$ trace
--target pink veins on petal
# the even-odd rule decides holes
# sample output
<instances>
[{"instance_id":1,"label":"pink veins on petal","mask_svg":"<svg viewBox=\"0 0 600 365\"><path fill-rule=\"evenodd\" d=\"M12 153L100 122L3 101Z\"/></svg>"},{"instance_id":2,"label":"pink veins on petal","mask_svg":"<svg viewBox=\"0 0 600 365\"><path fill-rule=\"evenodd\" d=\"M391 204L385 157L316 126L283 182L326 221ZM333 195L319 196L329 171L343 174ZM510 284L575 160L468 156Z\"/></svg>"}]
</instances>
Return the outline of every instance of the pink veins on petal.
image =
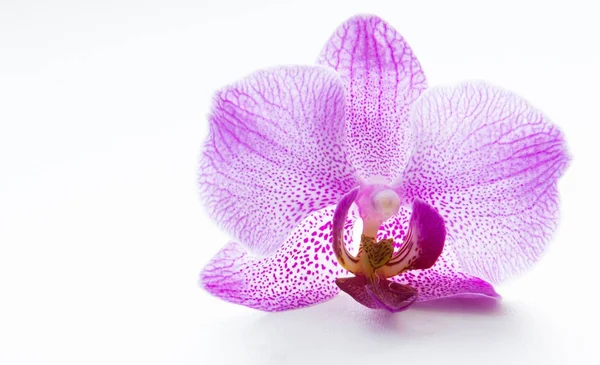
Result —
<instances>
[{"instance_id":1,"label":"pink veins on petal","mask_svg":"<svg viewBox=\"0 0 600 365\"><path fill-rule=\"evenodd\" d=\"M295 66L259 71L238 83L217 92L210 118L210 133L202 153L199 179L202 197L210 213L221 225L252 250L259 253L271 253L279 247L293 228L311 213L336 203L342 195L356 184L355 170L347 160L343 123L345 114L344 91L341 80L335 72L324 67Z\"/></svg>"},{"instance_id":2,"label":"pink veins on petal","mask_svg":"<svg viewBox=\"0 0 600 365\"><path fill-rule=\"evenodd\" d=\"M401 311L415 302L454 296L481 296L499 298L492 285L523 272L538 260L556 228L559 213L557 183L569 163L564 135L546 116L517 95L484 82L466 82L455 86L427 88L425 76L408 43L388 24L376 16L359 16L349 19L336 30L323 49L318 66L288 66L259 71L217 92L209 119L210 131L202 153L199 179L201 195L210 215L235 238L210 261L200 275L201 286L220 299L266 311L281 311L315 304L333 298L341 289L365 307ZM360 242L353 242L353 229L360 218L363 228Z\"/></svg>"},{"instance_id":3,"label":"pink veins on petal","mask_svg":"<svg viewBox=\"0 0 600 365\"><path fill-rule=\"evenodd\" d=\"M382 176L390 180L400 176L409 157L413 137L409 118L410 106L427 88L426 78L416 57L407 43L400 34L380 18L373 16L358 16L348 20L337 29L326 44L318 60L319 64L328 66L336 70L342 78L346 92L346 121L347 151L350 161L362 177Z\"/></svg>"}]
</instances>

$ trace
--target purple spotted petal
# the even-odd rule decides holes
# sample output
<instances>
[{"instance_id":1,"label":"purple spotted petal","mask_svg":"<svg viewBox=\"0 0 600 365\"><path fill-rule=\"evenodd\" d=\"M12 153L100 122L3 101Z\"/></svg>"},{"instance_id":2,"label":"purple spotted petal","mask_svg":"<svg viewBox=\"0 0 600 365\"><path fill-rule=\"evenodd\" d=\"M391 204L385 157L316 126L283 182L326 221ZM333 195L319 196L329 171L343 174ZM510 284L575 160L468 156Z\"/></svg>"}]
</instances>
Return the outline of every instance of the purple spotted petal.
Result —
<instances>
[{"instance_id":1,"label":"purple spotted petal","mask_svg":"<svg viewBox=\"0 0 600 365\"><path fill-rule=\"evenodd\" d=\"M411 270L390 279L395 282L412 287L418 292L417 301L426 301L453 296L485 296L493 298L500 298L491 284L477 277L465 273L449 245L445 245L441 254L430 269L422 270ZM397 215L384 223L378 234L378 239L393 238L397 249L399 249L407 233L411 210L404 206Z\"/></svg>"},{"instance_id":2,"label":"purple spotted petal","mask_svg":"<svg viewBox=\"0 0 600 365\"><path fill-rule=\"evenodd\" d=\"M265 257L255 257L241 245L236 243L229 243L214 257L201 273L200 281L201 286L214 295L227 301L266 311L278 311L298 308L318 303L329 299L336 295L339 290L335 283L336 277L349 275L347 271L341 268L333 254L331 232L334 207L330 207L313 213L295 228L283 245L272 255ZM351 224L347 224L344 240L351 242Z\"/></svg>"},{"instance_id":3,"label":"purple spotted petal","mask_svg":"<svg viewBox=\"0 0 600 365\"><path fill-rule=\"evenodd\" d=\"M558 215L557 181L567 166L569 160L563 135L545 116L521 98L509 92L481 82L473 82L456 86L430 89L414 104L411 117L416 135L416 144L403 178L399 183L398 193L408 201L419 197L437 208L446 222L447 236L446 245L454 254L462 272L496 283L521 272L533 264L543 251L556 227Z\"/></svg>"},{"instance_id":4,"label":"purple spotted petal","mask_svg":"<svg viewBox=\"0 0 600 365\"><path fill-rule=\"evenodd\" d=\"M354 219L349 220L349 212L359 192L359 188L355 188L343 197L338 203L334 212L332 223L332 237L333 235L332 245L333 251L336 256L339 263L348 270L355 272L358 267L358 261L356 257L352 256L347 248L348 243L344 234L347 223L354 224Z\"/></svg>"},{"instance_id":5,"label":"purple spotted petal","mask_svg":"<svg viewBox=\"0 0 600 365\"><path fill-rule=\"evenodd\" d=\"M347 91L348 150L350 159L363 178L382 176L391 181L400 175L405 165L412 147L412 137L410 125L408 121L409 107L426 88L426 80L419 63L406 41L387 23L375 16L357 16L348 20L337 29L324 48L318 62L336 69L342 77Z\"/></svg>"},{"instance_id":6,"label":"purple spotted petal","mask_svg":"<svg viewBox=\"0 0 600 365\"><path fill-rule=\"evenodd\" d=\"M407 252L408 257L412 257L409 261L411 262L410 267L417 269L424 269L432 267L443 250L446 235L445 224L442 218L435 209L423 201L417 198L413 203L413 210L410 221L406 244L410 244L415 247L411 252ZM411 238L413 242L410 242Z\"/></svg>"},{"instance_id":7,"label":"purple spotted petal","mask_svg":"<svg viewBox=\"0 0 600 365\"><path fill-rule=\"evenodd\" d=\"M346 158L344 89L339 76L333 71L322 66L306 67L279 67L255 73L240 82L217 92L210 118L210 133L202 155L199 178L202 196L211 216L254 252L264 254L272 252L283 243L291 229L310 213L335 203L355 185L355 172Z\"/></svg>"},{"instance_id":8,"label":"purple spotted petal","mask_svg":"<svg viewBox=\"0 0 600 365\"><path fill-rule=\"evenodd\" d=\"M419 294L417 300L418 302L454 296L486 296L492 298L500 298L491 284L477 277L473 276L461 271L460 265L456 261L453 255L449 249L445 249L432 268L425 270L418 270L408 271L392 279L394 281L401 284L408 285L416 289Z\"/></svg>"}]
</instances>

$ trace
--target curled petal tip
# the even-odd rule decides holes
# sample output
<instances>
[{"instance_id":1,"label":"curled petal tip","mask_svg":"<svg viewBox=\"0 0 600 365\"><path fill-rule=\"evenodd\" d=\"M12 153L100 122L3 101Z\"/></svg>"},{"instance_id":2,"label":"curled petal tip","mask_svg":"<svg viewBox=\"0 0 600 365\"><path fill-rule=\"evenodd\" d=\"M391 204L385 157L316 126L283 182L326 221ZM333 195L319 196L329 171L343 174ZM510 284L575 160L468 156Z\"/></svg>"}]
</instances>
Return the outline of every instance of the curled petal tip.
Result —
<instances>
[{"instance_id":1,"label":"curled petal tip","mask_svg":"<svg viewBox=\"0 0 600 365\"><path fill-rule=\"evenodd\" d=\"M417 294L416 290L406 285L395 283L385 279L380 279L371 284L368 279L361 275L356 275L358 276L345 278L337 278L336 283L340 289L348 294L358 302L367 307L373 309L384 309L393 312L403 311L413 304L417 299Z\"/></svg>"},{"instance_id":2,"label":"curled petal tip","mask_svg":"<svg viewBox=\"0 0 600 365\"><path fill-rule=\"evenodd\" d=\"M385 309L391 312L399 312L405 310L417 301L418 295L417 291L413 288L409 286L400 284L387 280L381 280L376 284L367 286L366 289L369 294L374 300L380 308Z\"/></svg>"}]
</instances>

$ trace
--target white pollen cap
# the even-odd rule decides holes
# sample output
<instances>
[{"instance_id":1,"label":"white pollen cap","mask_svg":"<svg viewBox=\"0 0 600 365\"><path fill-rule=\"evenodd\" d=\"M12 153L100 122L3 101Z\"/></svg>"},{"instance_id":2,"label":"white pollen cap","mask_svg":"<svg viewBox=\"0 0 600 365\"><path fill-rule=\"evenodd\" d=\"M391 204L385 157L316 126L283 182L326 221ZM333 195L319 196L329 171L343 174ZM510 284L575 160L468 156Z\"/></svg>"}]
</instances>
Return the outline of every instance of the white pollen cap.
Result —
<instances>
[{"instance_id":1,"label":"white pollen cap","mask_svg":"<svg viewBox=\"0 0 600 365\"><path fill-rule=\"evenodd\" d=\"M380 216L383 221L387 220L398 212L400 205L400 198L394 190L390 189L386 189L376 193L373 197L373 203L375 207L377 212Z\"/></svg>"}]
</instances>

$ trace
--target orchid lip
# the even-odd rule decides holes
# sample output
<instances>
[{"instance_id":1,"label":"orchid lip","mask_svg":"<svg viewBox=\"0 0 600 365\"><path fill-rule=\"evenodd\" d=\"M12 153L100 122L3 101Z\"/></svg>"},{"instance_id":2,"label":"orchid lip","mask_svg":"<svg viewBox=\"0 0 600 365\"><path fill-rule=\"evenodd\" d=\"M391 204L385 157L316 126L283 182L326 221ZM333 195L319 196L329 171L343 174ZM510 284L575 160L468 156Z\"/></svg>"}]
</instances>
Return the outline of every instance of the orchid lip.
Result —
<instances>
[{"instance_id":1,"label":"orchid lip","mask_svg":"<svg viewBox=\"0 0 600 365\"><path fill-rule=\"evenodd\" d=\"M338 286L366 306L372 307L372 303L367 301L365 293L376 298L381 303L378 307L396 311L414 302L413 294L406 297L406 293L414 293L415 299L417 294L413 289L395 286L393 291L391 285L380 285L380 283L409 270L418 269L426 269L433 266L442 252L446 234L444 220L430 205L418 199L413 203L413 212L405 239L398 250L394 252L394 238L376 239L377 233L372 233L373 226L364 225L358 252L356 256L349 253L345 246L340 228L345 222L351 205L357 203L360 215L366 222L375 223L378 230L391 205L397 213L398 207L393 207L399 200L398 195L388 187L377 185L369 185L354 189L342 198L335 211L333 223L333 250L341 266L362 280L337 280ZM366 292L359 287L363 281Z\"/></svg>"}]
</instances>

